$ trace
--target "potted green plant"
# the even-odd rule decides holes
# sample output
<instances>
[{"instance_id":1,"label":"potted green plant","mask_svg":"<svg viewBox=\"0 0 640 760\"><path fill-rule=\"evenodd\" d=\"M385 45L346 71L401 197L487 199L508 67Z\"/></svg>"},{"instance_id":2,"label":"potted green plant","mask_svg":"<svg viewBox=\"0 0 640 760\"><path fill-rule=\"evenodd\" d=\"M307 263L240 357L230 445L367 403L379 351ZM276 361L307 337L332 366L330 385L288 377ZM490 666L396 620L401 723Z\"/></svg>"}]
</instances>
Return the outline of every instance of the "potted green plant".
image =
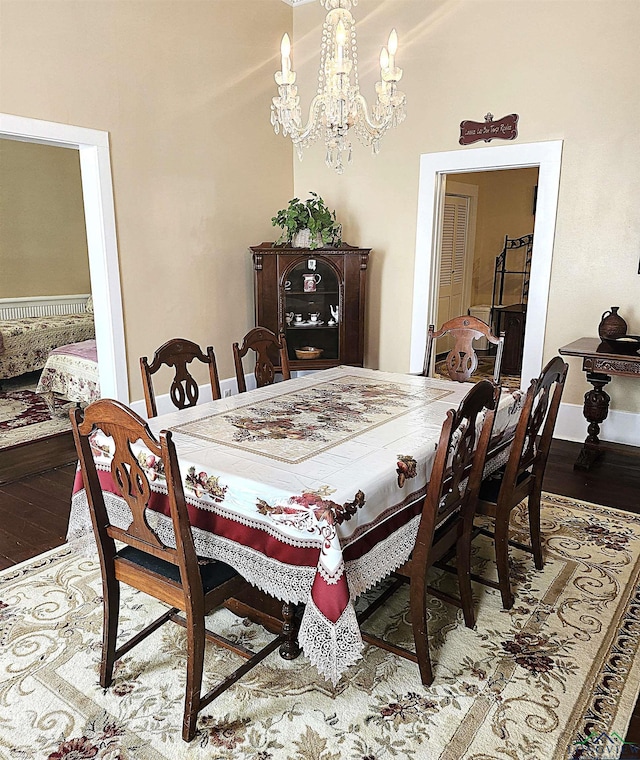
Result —
<instances>
[{"instance_id":1,"label":"potted green plant","mask_svg":"<svg viewBox=\"0 0 640 760\"><path fill-rule=\"evenodd\" d=\"M317 193L311 192L311 197L303 202L297 198L291 199L286 208L280 210L272 219L272 225L282 228L282 233L274 245L289 244L295 247L307 247L312 249L328 245L339 246L341 242L341 225L336 223L336 216L335 211L330 211L322 198Z\"/></svg>"}]
</instances>

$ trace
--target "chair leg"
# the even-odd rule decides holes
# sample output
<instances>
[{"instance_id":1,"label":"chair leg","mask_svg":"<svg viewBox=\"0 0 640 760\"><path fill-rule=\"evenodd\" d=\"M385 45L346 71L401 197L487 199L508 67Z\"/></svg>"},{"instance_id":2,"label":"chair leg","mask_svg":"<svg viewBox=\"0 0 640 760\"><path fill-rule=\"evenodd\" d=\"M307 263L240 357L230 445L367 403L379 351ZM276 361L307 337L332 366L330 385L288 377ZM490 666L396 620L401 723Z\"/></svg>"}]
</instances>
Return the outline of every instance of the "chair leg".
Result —
<instances>
[{"instance_id":1,"label":"chair leg","mask_svg":"<svg viewBox=\"0 0 640 760\"><path fill-rule=\"evenodd\" d=\"M204 632L205 628L203 615L196 618L187 612L187 672L185 702L182 737L184 741L189 742L195 737L200 703L203 668L205 637Z\"/></svg>"},{"instance_id":2,"label":"chair leg","mask_svg":"<svg viewBox=\"0 0 640 760\"><path fill-rule=\"evenodd\" d=\"M513 606L514 598L510 588L508 544L509 526L509 511L505 516L496 516L495 521L495 532L494 541L499 585L504 609L509 609Z\"/></svg>"},{"instance_id":3,"label":"chair leg","mask_svg":"<svg viewBox=\"0 0 640 760\"><path fill-rule=\"evenodd\" d=\"M462 535L458 540L457 549L456 553L457 557L456 563L460 597L462 605L463 614L466 627L473 628L475 624L475 615L471 584L471 535L469 530L469 535Z\"/></svg>"},{"instance_id":4,"label":"chair leg","mask_svg":"<svg viewBox=\"0 0 640 760\"><path fill-rule=\"evenodd\" d=\"M433 683L433 676L429 650L426 614L426 589L424 581L418 582L412 577L410 585L410 601L412 624L415 647L422 683L428 687Z\"/></svg>"},{"instance_id":5,"label":"chair leg","mask_svg":"<svg viewBox=\"0 0 640 760\"><path fill-rule=\"evenodd\" d=\"M541 493L539 485L535 484L528 498L528 509L531 543L536 570L542 570L544 566L544 562L542 552L540 523L540 509Z\"/></svg>"},{"instance_id":6,"label":"chair leg","mask_svg":"<svg viewBox=\"0 0 640 760\"><path fill-rule=\"evenodd\" d=\"M120 583L114 578L105 579L103 576L103 633L102 656L100 668L100 684L102 688L107 688L112 684L113 670L115 658L119 613L120 593Z\"/></svg>"}]
</instances>

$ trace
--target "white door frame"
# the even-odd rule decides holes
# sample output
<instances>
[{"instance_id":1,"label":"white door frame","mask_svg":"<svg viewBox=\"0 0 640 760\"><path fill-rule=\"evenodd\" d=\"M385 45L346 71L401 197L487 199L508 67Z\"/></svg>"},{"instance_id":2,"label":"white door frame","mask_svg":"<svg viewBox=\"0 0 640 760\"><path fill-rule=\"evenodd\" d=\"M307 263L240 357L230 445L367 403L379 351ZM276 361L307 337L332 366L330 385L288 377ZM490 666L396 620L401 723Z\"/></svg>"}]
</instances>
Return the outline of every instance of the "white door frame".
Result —
<instances>
[{"instance_id":1,"label":"white door frame","mask_svg":"<svg viewBox=\"0 0 640 760\"><path fill-rule=\"evenodd\" d=\"M129 404L128 383L120 281L116 235L108 132L0 113L0 137L79 150L89 262L91 289L93 295L96 341L98 354L101 395Z\"/></svg>"},{"instance_id":2,"label":"white door frame","mask_svg":"<svg viewBox=\"0 0 640 760\"><path fill-rule=\"evenodd\" d=\"M418 372L422 370L428 325L434 321L437 302L437 276L439 269L438 232L440 224L446 174L513 168L539 167L538 188L530 286L527 312L521 385L527 387L531 378L538 376L543 365L543 352L561 165L562 140L554 141L423 154L420 159L420 172L414 276L414 286L410 362L410 372Z\"/></svg>"},{"instance_id":3,"label":"white door frame","mask_svg":"<svg viewBox=\"0 0 640 760\"><path fill-rule=\"evenodd\" d=\"M465 265L463 295L463 314L472 305L471 298L473 267L475 252L475 241L477 222L477 210L479 190L478 186L474 185L451 181L447 178L445 186L445 194L467 198L469 211L465 257Z\"/></svg>"}]
</instances>

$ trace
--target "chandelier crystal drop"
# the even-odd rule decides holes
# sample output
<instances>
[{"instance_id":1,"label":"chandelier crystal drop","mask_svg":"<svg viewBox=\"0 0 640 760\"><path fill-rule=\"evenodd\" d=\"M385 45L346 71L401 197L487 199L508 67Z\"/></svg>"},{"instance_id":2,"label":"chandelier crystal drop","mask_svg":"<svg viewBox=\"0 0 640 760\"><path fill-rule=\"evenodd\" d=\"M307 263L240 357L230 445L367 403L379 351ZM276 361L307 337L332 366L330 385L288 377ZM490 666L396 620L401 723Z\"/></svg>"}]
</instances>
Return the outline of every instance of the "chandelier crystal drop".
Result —
<instances>
[{"instance_id":1,"label":"chandelier crystal drop","mask_svg":"<svg viewBox=\"0 0 640 760\"><path fill-rule=\"evenodd\" d=\"M295 72L291 66L291 45L287 33L283 37L281 47L281 70L274 74L279 94L271 100L271 122L277 135L282 127L283 135L290 136L301 160L304 149L324 134L327 165L341 174L344 169L343 156L350 164L352 160L352 148L349 132L352 128L363 145L371 146L374 154L378 153L380 140L387 130L400 124L405 118L406 96L396 87L404 72L394 64L399 41L395 29L391 31L386 48L382 48L380 56L380 80L375 84L376 101L370 113L365 99L359 89L355 22L350 10L359 0L319 0L328 11L323 27L317 94L311 102L307 124L303 124Z\"/></svg>"}]
</instances>

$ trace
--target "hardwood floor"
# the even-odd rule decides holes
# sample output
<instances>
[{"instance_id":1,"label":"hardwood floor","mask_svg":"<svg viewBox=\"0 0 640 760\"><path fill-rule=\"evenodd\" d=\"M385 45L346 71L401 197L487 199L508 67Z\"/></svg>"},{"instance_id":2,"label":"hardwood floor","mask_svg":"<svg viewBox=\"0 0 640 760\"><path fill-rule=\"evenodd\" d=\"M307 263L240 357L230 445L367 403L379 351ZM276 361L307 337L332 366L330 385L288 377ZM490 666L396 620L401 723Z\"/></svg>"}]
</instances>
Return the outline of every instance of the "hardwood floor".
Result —
<instances>
[{"instance_id":1,"label":"hardwood floor","mask_svg":"<svg viewBox=\"0 0 640 760\"><path fill-rule=\"evenodd\" d=\"M607 451L602 461L589 472L573 470L573 464L581 447L576 443L553 440L545 474L544 489L553 493L629 511L640 514L640 448L611 444L607 444Z\"/></svg>"},{"instance_id":2,"label":"hardwood floor","mask_svg":"<svg viewBox=\"0 0 640 760\"><path fill-rule=\"evenodd\" d=\"M8 483L0 484L0 569L6 568L64 543L69 516L71 495L76 466L75 462L42 473L29 476Z\"/></svg>"},{"instance_id":3,"label":"hardwood floor","mask_svg":"<svg viewBox=\"0 0 640 760\"><path fill-rule=\"evenodd\" d=\"M54 435L18 445L7 449L0 450L0 485L11 482L27 476L51 470L77 461L77 457L71 431Z\"/></svg>"},{"instance_id":4,"label":"hardwood floor","mask_svg":"<svg viewBox=\"0 0 640 760\"><path fill-rule=\"evenodd\" d=\"M64 542L70 507L70 500L75 471L75 462L0 484L0 570L39 554ZM550 492L633 512L640 513L640 449L627 446L609 445L604 460L590 472L574 471L573 464L580 448L580 444L563 441L553 441L543 488ZM57 457L68 461L68 442L59 436L60 441L48 444L48 454L55 462ZM636 705L626 740L640 743L640 701ZM37 460L36 471L42 467L42 460ZM622 753L622 757L638 757ZM16 465L15 473L22 469Z\"/></svg>"}]
</instances>

